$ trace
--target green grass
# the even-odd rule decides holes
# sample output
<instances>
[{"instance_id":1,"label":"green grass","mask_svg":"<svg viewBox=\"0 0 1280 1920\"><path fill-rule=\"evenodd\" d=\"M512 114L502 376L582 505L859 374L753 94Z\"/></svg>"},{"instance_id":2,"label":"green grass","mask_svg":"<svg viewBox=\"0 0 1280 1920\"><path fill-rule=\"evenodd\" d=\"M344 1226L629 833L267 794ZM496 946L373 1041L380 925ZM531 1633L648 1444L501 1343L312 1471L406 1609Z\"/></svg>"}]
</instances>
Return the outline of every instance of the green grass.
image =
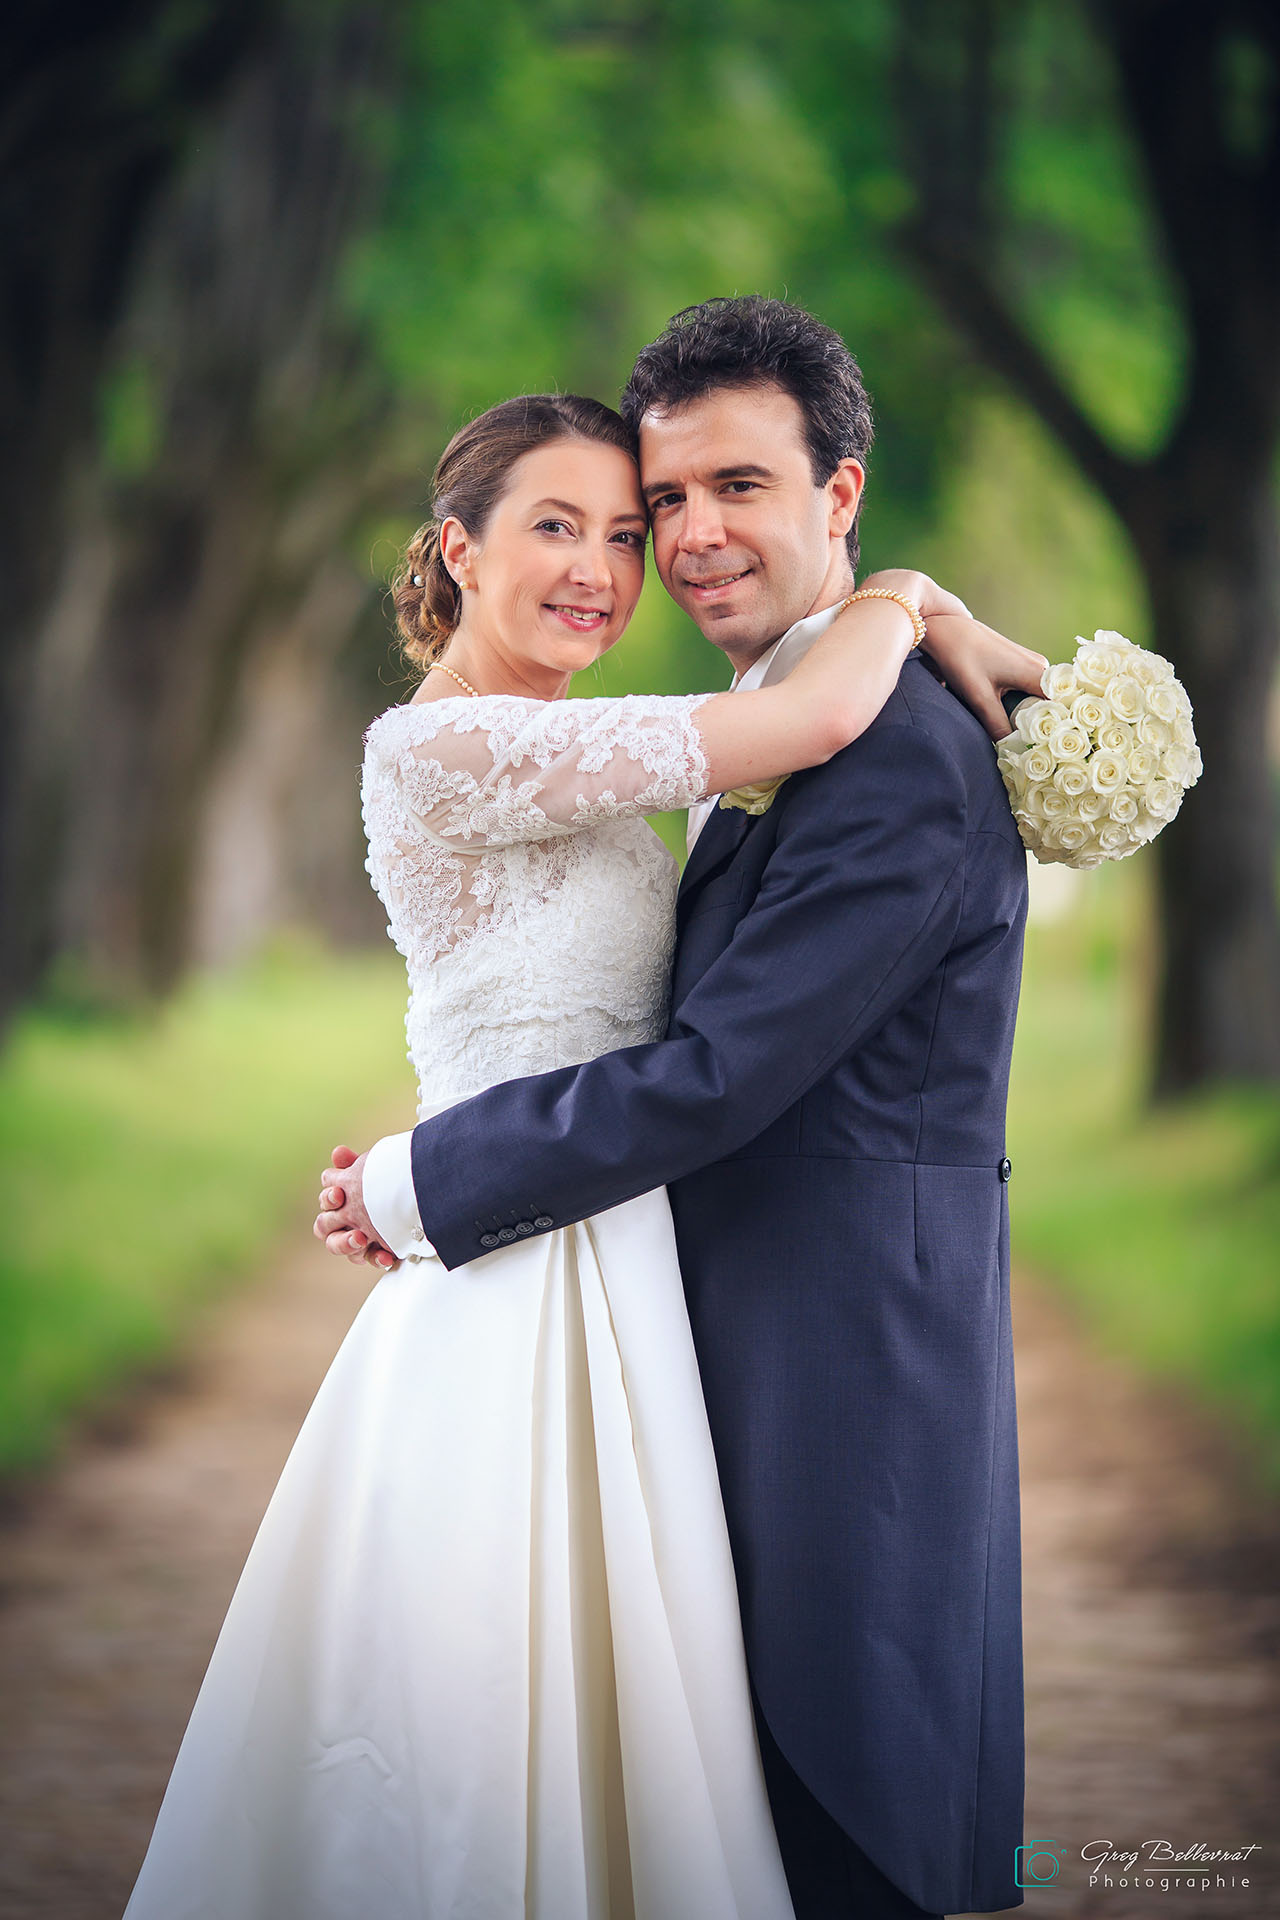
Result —
<instances>
[{"instance_id":1,"label":"green grass","mask_svg":"<svg viewBox=\"0 0 1280 1920\"><path fill-rule=\"evenodd\" d=\"M1026 972L1011 1091L1010 1152L1016 1168L1011 1193L1015 1257L1057 1285L1078 1305L1106 1350L1126 1355L1152 1374L1184 1383L1218 1411L1257 1456L1265 1484L1280 1485L1280 1091L1236 1086L1152 1110L1145 1105L1144 1075L1151 995L1146 871L1137 860L1080 877L1065 917L1029 928Z\"/></svg>"},{"instance_id":2,"label":"green grass","mask_svg":"<svg viewBox=\"0 0 1280 1920\"><path fill-rule=\"evenodd\" d=\"M156 1019L107 1021L39 1011L22 1020L0 1061L0 1146L12 1195L0 1269L0 1470L35 1467L50 1457L73 1415L171 1352L195 1305L253 1270L272 1234L305 1209L333 1140L356 1130L362 1115L386 1120L402 1094L405 1125L412 1125L415 1095L403 1041L404 980L401 962L391 952L339 959L295 946L234 975L195 981Z\"/></svg>"}]
</instances>

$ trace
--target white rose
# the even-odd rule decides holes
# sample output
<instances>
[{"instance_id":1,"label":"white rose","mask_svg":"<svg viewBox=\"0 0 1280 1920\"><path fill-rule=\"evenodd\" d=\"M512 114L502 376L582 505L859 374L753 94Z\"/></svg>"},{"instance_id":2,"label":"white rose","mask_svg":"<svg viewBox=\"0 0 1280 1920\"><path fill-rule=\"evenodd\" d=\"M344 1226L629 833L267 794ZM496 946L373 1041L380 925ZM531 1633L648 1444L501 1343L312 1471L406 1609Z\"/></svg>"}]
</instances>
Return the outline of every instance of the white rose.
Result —
<instances>
[{"instance_id":1,"label":"white rose","mask_svg":"<svg viewBox=\"0 0 1280 1920\"><path fill-rule=\"evenodd\" d=\"M1030 719L1030 734L1033 744L1042 744L1047 742L1058 727L1069 721L1069 710L1063 702L1048 699L1038 704L1036 713Z\"/></svg>"},{"instance_id":2,"label":"white rose","mask_svg":"<svg viewBox=\"0 0 1280 1920\"><path fill-rule=\"evenodd\" d=\"M1070 716L1073 723L1091 734L1106 724L1111 715L1098 694L1091 691L1084 691L1077 695L1071 705Z\"/></svg>"},{"instance_id":3,"label":"white rose","mask_svg":"<svg viewBox=\"0 0 1280 1920\"><path fill-rule=\"evenodd\" d=\"M1022 763L1022 756L1018 754L998 757L998 764L1007 791L1012 801L1017 803L1026 791L1027 779Z\"/></svg>"},{"instance_id":4,"label":"white rose","mask_svg":"<svg viewBox=\"0 0 1280 1920\"><path fill-rule=\"evenodd\" d=\"M1115 630L1095 630L1092 641L1096 645L1124 649L1134 648L1135 644L1124 635Z\"/></svg>"},{"instance_id":5,"label":"white rose","mask_svg":"<svg viewBox=\"0 0 1280 1920\"><path fill-rule=\"evenodd\" d=\"M1147 688L1147 704L1150 711L1158 718L1171 725L1177 717L1179 703L1172 685L1156 684Z\"/></svg>"},{"instance_id":6,"label":"white rose","mask_svg":"<svg viewBox=\"0 0 1280 1920\"><path fill-rule=\"evenodd\" d=\"M1064 850L1070 853L1076 853L1087 845L1091 837L1089 830L1082 824L1072 821L1068 821L1061 824L1056 830L1058 842Z\"/></svg>"},{"instance_id":7,"label":"white rose","mask_svg":"<svg viewBox=\"0 0 1280 1920\"><path fill-rule=\"evenodd\" d=\"M1090 791L1079 796L1075 809L1077 819L1088 822L1096 821L1107 812L1108 798L1102 794L1090 789Z\"/></svg>"},{"instance_id":8,"label":"white rose","mask_svg":"<svg viewBox=\"0 0 1280 1920\"><path fill-rule=\"evenodd\" d=\"M1039 784L1051 779L1054 769L1054 759L1048 747L1042 744L1030 748L1023 758L1024 768L1028 782Z\"/></svg>"},{"instance_id":9,"label":"white rose","mask_svg":"<svg viewBox=\"0 0 1280 1920\"><path fill-rule=\"evenodd\" d=\"M1119 720L1111 719L1097 731L1097 743L1099 747L1109 751L1128 754L1134 742L1134 733L1132 728Z\"/></svg>"},{"instance_id":10,"label":"white rose","mask_svg":"<svg viewBox=\"0 0 1280 1920\"><path fill-rule=\"evenodd\" d=\"M1105 691L1106 702L1114 716L1120 721L1132 724L1136 722L1145 710L1146 702L1143 688L1131 674L1122 673L1115 676L1109 683Z\"/></svg>"},{"instance_id":11,"label":"white rose","mask_svg":"<svg viewBox=\"0 0 1280 1920\"><path fill-rule=\"evenodd\" d=\"M1078 762L1069 762L1058 767L1053 776L1053 785L1061 793L1071 798L1075 798L1090 790L1089 776L1085 766Z\"/></svg>"},{"instance_id":12,"label":"white rose","mask_svg":"<svg viewBox=\"0 0 1280 1920\"><path fill-rule=\"evenodd\" d=\"M1055 729L1047 744L1056 762L1083 761L1091 748L1088 733L1069 720Z\"/></svg>"},{"instance_id":13,"label":"white rose","mask_svg":"<svg viewBox=\"0 0 1280 1920\"><path fill-rule=\"evenodd\" d=\"M1039 716L1048 703L1044 700L1029 698L1019 704L1015 712L1014 727L1016 735L1027 744L1035 744L1040 738L1037 728Z\"/></svg>"},{"instance_id":14,"label":"white rose","mask_svg":"<svg viewBox=\"0 0 1280 1920\"><path fill-rule=\"evenodd\" d=\"M1105 647L1092 647L1087 645L1082 647L1075 664L1077 679L1082 689L1101 693L1105 691L1109 683L1123 668L1122 657L1117 650Z\"/></svg>"},{"instance_id":15,"label":"white rose","mask_svg":"<svg viewBox=\"0 0 1280 1920\"><path fill-rule=\"evenodd\" d=\"M1137 738L1142 744L1159 752L1172 743L1172 726L1152 712L1147 712L1142 715L1137 722L1135 730Z\"/></svg>"},{"instance_id":16,"label":"white rose","mask_svg":"<svg viewBox=\"0 0 1280 1920\"><path fill-rule=\"evenodd\" d=\"M1156 820L1167 821L1177 810L1181 797L1171 781L1161 776L1157 776L1147 784L1143 797L1143 804L1147 812Z\"/></svg>"},{"instance_id":17,"label":"white rose","mask_svg":"<svg viewBox=\"0 0 1280 1920\"><path fill-rule=\"evenodd\" d=\"M1138 802L1132 793L1125 789L1115 794L1109 805L1109 817L1112 821L1128 826L1137 820L1139 811Z\"/></svg>"},{"instance_id":18,"label":"white rose","mask_svg":"<svg viewBox=\"0 0 1280 1920\"><path fill-rule=\"evenodd\" d=\"M1068 816L1073 811L1070 799L1055 786L1050 786L1042 790L1041 801L1043 816L1048 821L1058 821Z\"/></svg>"},{"instance_id":19,"label":"white rose","mask_svg":"<svg viewBox=\"0 0 1280 1920\"><path fill-rule=\"evenodd\" d=\"M1051 665L1045 672L1042 683L1046 697L1059 702L1069 702L1079 690L1076 675L1074 662L1061 662Z\"/></svg>"},{"instance_id":20,"label":"white rose","mask_svg":"<svg viewBox=\"0 0 1280 1920\"><path fill-rule=\"evenodd\" d=\"M1105 854L1114 855L1131 844L1131 833L1129 827L1108 820L1102 824L1098 832L1098 845Z\"/></svg>"},{"instance_id":21,"label":"white rose","mask_svg":"<svg viewBox=\"0 0 1280 1920\"><path fill-rule=\"evenodd\" d=\"M1151 748L1143 743L1133 747L1127 756L1128 779L1131 784L1140 788L1160 770L1158 755Z\"/></svg>"},{"instance_id":22,"label":"white rose","mask_svg":"<svg viewBox=\"0 0 1280 1920\"><path fill-rule=\"evenodd\" d=\"M1127 760L1121 754L1105 750L1099 750L1093 754L1088 764L1091 784L1095 792L1109 796L1126 784L1128 775Z\"/></svg>"}]
</instances>

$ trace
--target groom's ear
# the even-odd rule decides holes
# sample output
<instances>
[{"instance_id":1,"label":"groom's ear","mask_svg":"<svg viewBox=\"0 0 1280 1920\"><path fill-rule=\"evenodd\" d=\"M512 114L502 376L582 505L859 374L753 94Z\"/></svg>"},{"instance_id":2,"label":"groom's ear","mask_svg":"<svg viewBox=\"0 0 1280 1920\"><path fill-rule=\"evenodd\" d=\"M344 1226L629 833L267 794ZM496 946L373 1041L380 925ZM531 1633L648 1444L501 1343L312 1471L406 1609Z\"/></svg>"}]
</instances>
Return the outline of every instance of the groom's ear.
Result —
<instances>
[{"instance_id":1,"label":"groom's ear","mask_svg":"<svg viewBox=\"0 0 1280 1920\"><path fill-rule=\"evenodd\" d=\"M856 459L848 458L840 462L826 483L830 514L829 530L833 537L844 539L854 522L866 479L865 469Z\"/></svg>"}]
</instances>

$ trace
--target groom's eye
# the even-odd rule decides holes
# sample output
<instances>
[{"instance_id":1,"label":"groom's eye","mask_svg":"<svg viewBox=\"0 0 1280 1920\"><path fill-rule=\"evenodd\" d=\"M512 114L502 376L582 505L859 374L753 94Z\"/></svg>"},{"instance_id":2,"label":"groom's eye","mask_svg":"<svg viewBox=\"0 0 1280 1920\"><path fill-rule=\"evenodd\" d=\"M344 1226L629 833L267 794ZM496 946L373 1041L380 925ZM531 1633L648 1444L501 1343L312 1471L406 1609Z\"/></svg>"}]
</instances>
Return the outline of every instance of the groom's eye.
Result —
<instances>
[{"instance_id":1,"label":"groom's eye","mask_svg":"<svg viewBox=\"0 0 1280 1920\"><path fill-rule=\"evenodd\" d=\"M678 503L680 496L673 492L658 497L650 502L650 513L655 513L662 509Z\"/></svg>"},{"instance_id":2,"label":"groom's eye","mask_svg":"<svg viewBox=\"0 0 1280 1920\"><path fill-rule=\"evenodd\" d=\"M731 492L742 492L755 490L757 483L747 480L737 480L729 483L727 490Z\"/></svg>"}]
</instances>

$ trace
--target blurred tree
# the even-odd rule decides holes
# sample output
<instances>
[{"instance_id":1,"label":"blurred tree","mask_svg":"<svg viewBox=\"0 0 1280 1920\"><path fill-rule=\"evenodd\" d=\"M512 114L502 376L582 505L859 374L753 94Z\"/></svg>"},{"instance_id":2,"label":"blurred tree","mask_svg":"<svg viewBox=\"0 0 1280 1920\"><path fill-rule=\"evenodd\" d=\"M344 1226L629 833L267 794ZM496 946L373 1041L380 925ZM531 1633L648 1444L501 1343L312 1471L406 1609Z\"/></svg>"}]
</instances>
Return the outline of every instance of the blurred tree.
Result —
<instances>
[{"instance_id":1,"label":"blurred tree","mask_svg":"<svg viewBox=\"0 0 1280 1920\"><path fill-rule=\"evenodd\" d=\"M1206 9L1195 0L1091 0L1092 42L1062 8L1006 0L910 0L901 7L893 66L894 94L906 108L901 148L915 203L897 229L907 255L973 353L1016 391L1054 433L1126 527L1146 579L1156 647L1175 661L1194 704L1206 769L1200 786L1158 844L1162 971L1156 1030L1155 1091L1170 1095L1216 1078L1280 1078L1280 933L1276 905L1276 808L1265 725L1280 636L1280 558L1274 484L1280 393L1280 13L1249 0ZM1156 308L1163 282L1182 335L1181 389L1167 409L1148 405L1161 382L1150 357L1168 331ZM1098 351L1128 351L1135 380L1111 420L1099 425ZM1133 319L1153 324L1146 340L1133 343Z\"/></svg>"},{"instance_id":2,"label":"blurred tree","mask_svg":"<svg viewBox=\"0 0 1280 1920\"><path fill-rule=\"evenodd\" d=\"M54 9L18 0L0 21L0 244L6 264L0 310L0 546L5 584L5 627L0 673L0 730L7 744L0 770L0 1016L36 979L48 951L28 902L42 887L38 850L21 844L22 743L39 618L58 574L68 504L66 488L73 461L91 445L97 384L107 343L126 298L138 243L158 194L178 163L199 114L224 86L272 11L249 0L75 0Z\"/></svg>"},{"instance_id":3,"label":"blurred tree","mask_svg":"<svg viewBox=\"0 0 1280 1920\"><path fill-rule=\"evenodd\" d=\"M389 391L333 296L338 268L351 233L376 203L377 172L361 108L385 74L388 48L375 9L326 6L303 15L292 7L261 39L209 128L210 136L157 210L104 391L100 486L79 536L97 551L100 588L74 717L56 687L37 732L42 741L70 732L71 755L42 753L47 801L36 778L34 818L45 835L41 865L58 876L53 941L77 956L95 991L121 995L168 991L188 965L195 914L193 886L208 790L239 712L238 693L265 653L283 646L301 688L331 665L359 610L343 548L350 527L388 481L379 450ZM64 797L63 846L48 842L56 791Z\"/></svg>"}]
</instances>

